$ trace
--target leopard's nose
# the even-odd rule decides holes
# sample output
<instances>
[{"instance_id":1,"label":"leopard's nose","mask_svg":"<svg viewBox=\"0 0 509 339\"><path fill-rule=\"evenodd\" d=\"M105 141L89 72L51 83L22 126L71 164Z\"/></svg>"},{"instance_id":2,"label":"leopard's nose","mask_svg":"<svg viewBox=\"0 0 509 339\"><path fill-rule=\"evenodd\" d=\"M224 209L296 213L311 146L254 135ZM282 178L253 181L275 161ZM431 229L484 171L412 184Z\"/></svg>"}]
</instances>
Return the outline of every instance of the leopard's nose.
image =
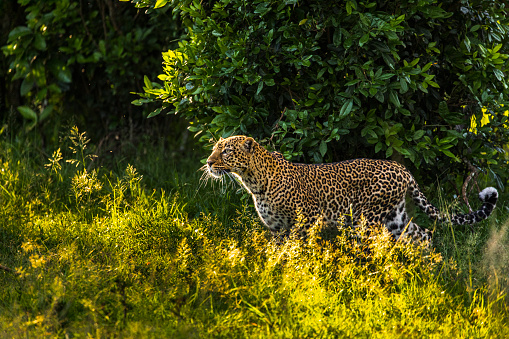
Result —
<instances>
[{"instance_id":1,"label":"leopard's nose","mask_svg":"<svg viewBox=\"0 0 509 339\"><path fill-rule=\"evenodd\" d=\"M207 160L207 164L210 168L214 163L215 162L211 160Z\"/></svg>"}]
</instances>

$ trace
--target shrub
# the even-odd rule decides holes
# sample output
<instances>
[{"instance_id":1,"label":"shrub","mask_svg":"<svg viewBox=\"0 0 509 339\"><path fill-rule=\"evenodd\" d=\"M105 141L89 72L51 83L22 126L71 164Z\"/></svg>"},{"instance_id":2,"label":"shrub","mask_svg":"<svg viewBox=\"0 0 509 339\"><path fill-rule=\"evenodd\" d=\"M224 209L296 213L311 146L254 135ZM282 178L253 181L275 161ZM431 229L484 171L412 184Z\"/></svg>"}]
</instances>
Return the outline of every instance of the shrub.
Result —
<instances>
[{"instance_id":1,"label":"shrub","mask_svg":"<svg viewBox=\"0 0 509 339\"><path fill-rule=\"evenodd\" d=\"M190 120L190 130L202 135L200 140L206 141L213 137L247 134L278 147L285 157L314 162L335 161L358 156L405 158L411 167L425 167L427 171L415 172L429 181L436 180L436 173L443 173L441 180L461 183L463 177L456 177L457 173L467 174L467 163L488 169L502 187L507 177L502 168L507 165L502 146L508 139L506 108L508 89L505 76L507 72L509 17L503 3L488 1L443 1L429 0L388 2L356 1L261 1L225 0L206 2L185 0L157 1L135 1L138 7L171 8L180 14L187 33L187 39L179 41L177 48L163 53L164 71L158 78L164 83L158 84L146 78L144 92L135 104L158 102L161 106L151 116L164 112L180 114ZM483 107L491 117L490 122L474 132L470 131L470 120L481 120Z\"/></svg>"},{"instance_id":2,"label":"shrub","mask_svg":"<svg viewBox=\"0 0 509 339\"><path fill-rule=\"evenodd\" d=\"M8 23L9 33L2 50L7 59L7 70L0 72L8 77L9 90L5 94L5 106L0 109L17 109L28 123L27 129L46 126L56 142L61 120L68 120L72 116L75 123L86 123L91 131L106 133L117 128L124 120L141 118L141 113L133 114L131 91L141 90L143 74L151 74L161 61L160 52L179 33L178 22L161 11L151 17L137 14L135 8L127 4L106 0L87 2L67 0L21 0L3 5L8 14L25 13L26 17L16 14L17 19ZM159 29L163 22L167 30Z\"/></svg>"}]
</instances>

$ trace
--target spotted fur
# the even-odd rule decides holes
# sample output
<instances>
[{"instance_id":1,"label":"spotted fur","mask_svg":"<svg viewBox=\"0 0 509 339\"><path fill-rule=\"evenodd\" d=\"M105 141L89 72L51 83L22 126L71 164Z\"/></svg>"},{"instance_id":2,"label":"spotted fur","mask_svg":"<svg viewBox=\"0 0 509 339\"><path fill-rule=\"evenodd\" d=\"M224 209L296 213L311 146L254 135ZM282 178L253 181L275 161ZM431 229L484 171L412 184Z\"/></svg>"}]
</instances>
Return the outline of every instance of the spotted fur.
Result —
<instances>
[{"instance_id":1,"label":"spotted fur","mask_svg":"<svg viewBox=\"0 0 509 339\"><path fill-rule=\"evenodd\" d=\"M256 209L262 221L271 231L276 232L289 229L294 225L299 213L306 218L309 226L319 217L327 224L335 224L342 216L351 214L354 224L363 215L369 225L384 224L397 240L403 234L416 240L429 241L432 233L420 227L409 219L405 207L405 197L408 192L417 206L421 209L432 219L441 221L445 218L425 197L410 172L399 163L387 160L357 159L334 163L309 165L287 162L280 153L267 151L252 138L244 136L234 136L217 142L207 162L207 169L212 176L217 178L230 173L239 178L243 185L252 195ZM499 195L495 188L490 187L483 190L479 195L482 205L480 209L471 213L450 216L450 221L454 224L472 224L487 218L495 207Z\"/></svg>"}]
</instances>

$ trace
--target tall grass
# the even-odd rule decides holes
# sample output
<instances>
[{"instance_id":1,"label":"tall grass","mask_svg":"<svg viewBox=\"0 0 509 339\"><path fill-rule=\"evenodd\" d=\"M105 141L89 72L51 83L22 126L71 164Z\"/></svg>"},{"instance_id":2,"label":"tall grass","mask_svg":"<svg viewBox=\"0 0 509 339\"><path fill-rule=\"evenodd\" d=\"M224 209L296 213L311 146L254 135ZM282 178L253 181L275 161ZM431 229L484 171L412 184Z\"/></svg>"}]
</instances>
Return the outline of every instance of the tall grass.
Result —
<instances>
[{"instance_id":1,"label":"tall grass","mask_svg":"<svg viewBox=\"0 0 509 339\"><path fill-rule=\"evenodd\" d=\"M437 227L435 249L424 249L417 246L392 242L384 228L368 234L364 228L353 230L341 229L334 233L324 230L317 223L306 240L294 236L279 245L260 224L248 199L242 199L236 188L225 190L206 186L199 189L198 158L186 157L167 159L156 149L117 165L124 171L117 173L95 165L85 134L71 130L61 150L42 160L18 143L0 141L0 263L4 267L0 272L0 334L4 337L226 337L282 337L509 337L507 299L507 213L481 224L476 233L444 227Z\"/></svg>"}]
</instances>

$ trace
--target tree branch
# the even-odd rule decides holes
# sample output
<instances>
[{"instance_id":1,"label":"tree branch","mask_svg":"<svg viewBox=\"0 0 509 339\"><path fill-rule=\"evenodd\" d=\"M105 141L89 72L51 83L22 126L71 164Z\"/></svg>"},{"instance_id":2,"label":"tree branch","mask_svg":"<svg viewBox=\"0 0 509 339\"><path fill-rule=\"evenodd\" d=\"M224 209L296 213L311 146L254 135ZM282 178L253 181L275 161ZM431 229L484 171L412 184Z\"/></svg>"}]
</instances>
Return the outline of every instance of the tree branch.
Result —
<instances>
[{"instance_id":1,"label":"tree branch","mask_svg":"<svg viewBox=\"0 0 509 339\"><path fill-rule=\"evenodd\" d=\"M476 180L479 173L479 170L471 164L468 160L464 160L467 164L470 171L470 173L464 183L462 187L462 197L469 209L469 213L472 213L472 209L469 203L467 195L467 188L469 183L473 178L475 184L479 191L479 188Z\"/></svg>"}]
</instances>

